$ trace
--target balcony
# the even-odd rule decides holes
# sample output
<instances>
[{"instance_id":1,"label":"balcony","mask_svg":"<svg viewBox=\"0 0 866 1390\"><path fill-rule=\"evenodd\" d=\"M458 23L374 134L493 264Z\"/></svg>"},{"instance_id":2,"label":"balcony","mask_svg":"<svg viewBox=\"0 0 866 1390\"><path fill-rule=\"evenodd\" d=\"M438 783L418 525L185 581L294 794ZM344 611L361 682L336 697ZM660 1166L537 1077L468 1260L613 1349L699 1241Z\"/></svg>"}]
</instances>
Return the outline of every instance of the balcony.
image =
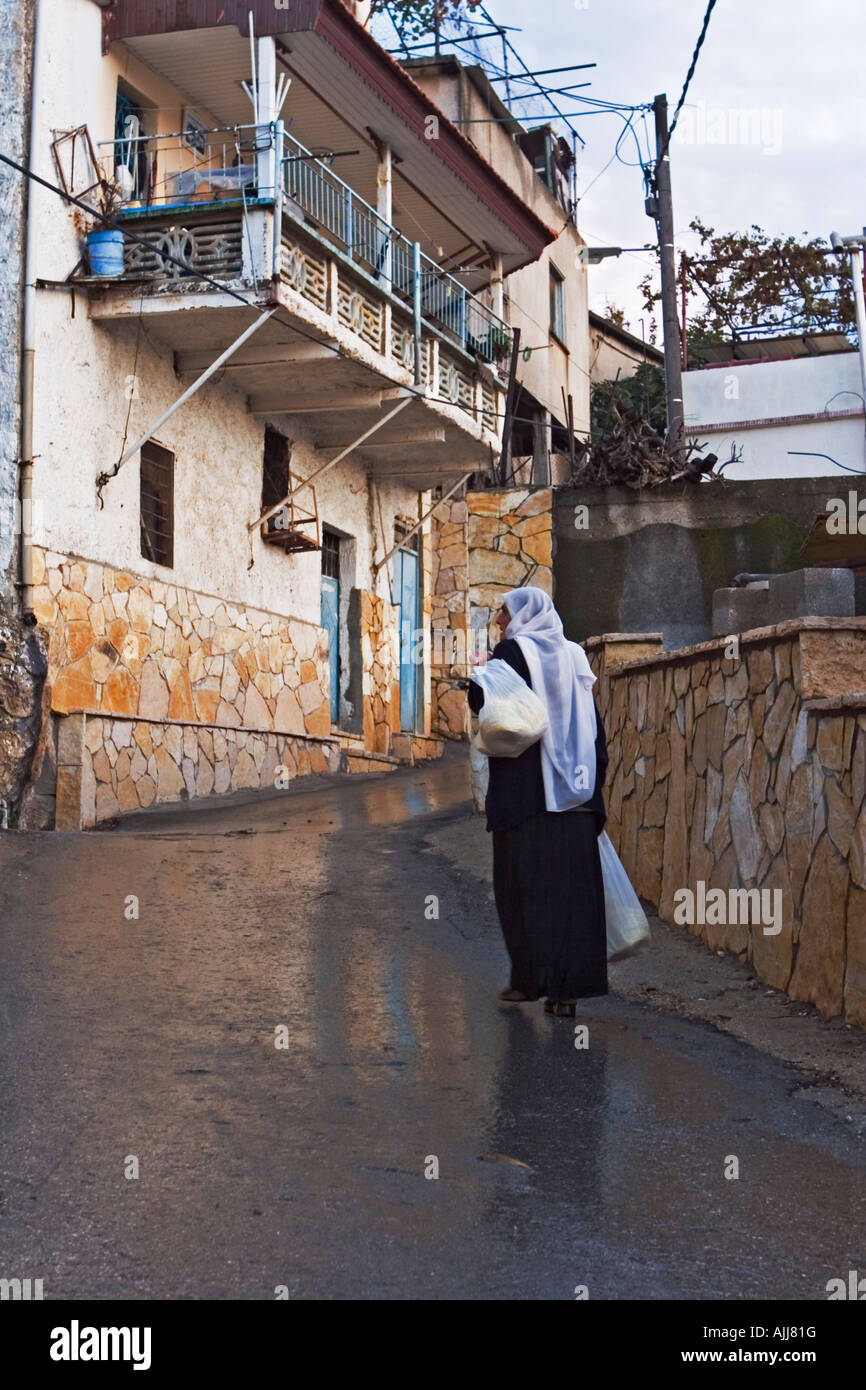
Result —
<instances>
[{"instance_id":1,"label":"balcony","mask_svg":"<svg viewBox=\"0 0 866 1390\"><path fill-rule=\"evenodd\" d=\"M287 134L284 138L283 175L283 214L316 232L406 305L413 305L417 288L422 317L447 335L464 350L492 364L507 362L511 352L512 331L486 304L468 290L379 215L323 163Z\"/></svg>"},{"instance_id":2,"label":"balcony","mask_svg":"<svg viewBox=\"0 0 866 1390\"><path fill-rule=\"evenodd\" d=\"M335 408L347 413L356 401L360 426L364 410L378 409L400 387L411 387L422 397L404 415L434 412L439 430L419 431L411 450L416 466L377 459L377 471L389 476L434 472L436 482L460 469L484 468L498 442L505 368L512 349L512 331L486 304L382 217L321 160L277 126L206 132L202 150L190 150L180 135L103 144L106 165L124 165L129 199L118 219L142 240L126 240L124 277L99 283L91 277L93 317L104 321L145 312L155 334L174 350L179 374L230 341L234 321L242 330L249 312L202 277L279 304L282 324L294 324L306 343L296 342L274 322L254 341L270 343L267 374L262 350L231 361L235 382L247 388L251 412L262 415L303 413L326 448ZM386 435L372 439L364 458L388 443ZM214 314L225 324L225 332L214 333ZM323 346L317 354L309 337Z\"/></svg>"}]
</instances>

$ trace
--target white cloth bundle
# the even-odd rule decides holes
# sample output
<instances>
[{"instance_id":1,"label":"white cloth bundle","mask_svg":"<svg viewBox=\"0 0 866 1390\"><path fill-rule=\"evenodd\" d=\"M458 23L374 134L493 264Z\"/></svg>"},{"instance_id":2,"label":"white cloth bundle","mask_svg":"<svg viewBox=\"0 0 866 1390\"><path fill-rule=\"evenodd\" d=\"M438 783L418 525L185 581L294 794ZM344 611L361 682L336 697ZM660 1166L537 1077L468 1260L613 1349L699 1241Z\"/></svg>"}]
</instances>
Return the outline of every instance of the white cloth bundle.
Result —
<instances>
[{"instance_id":1,"label":"white cloth bundle","mask_svg":"<svg viewBox=\"0 0 866 1390\"><path fill-rule=\"evenodd\" d=\"M543 736L548 727L547 713L542 702L529 686L505 660L494 658L474 671L472 678L484 691L484 702L478 716L479 732L474 742L475 749L489 756L516 758Z\"/></svg>"}]
</instances>

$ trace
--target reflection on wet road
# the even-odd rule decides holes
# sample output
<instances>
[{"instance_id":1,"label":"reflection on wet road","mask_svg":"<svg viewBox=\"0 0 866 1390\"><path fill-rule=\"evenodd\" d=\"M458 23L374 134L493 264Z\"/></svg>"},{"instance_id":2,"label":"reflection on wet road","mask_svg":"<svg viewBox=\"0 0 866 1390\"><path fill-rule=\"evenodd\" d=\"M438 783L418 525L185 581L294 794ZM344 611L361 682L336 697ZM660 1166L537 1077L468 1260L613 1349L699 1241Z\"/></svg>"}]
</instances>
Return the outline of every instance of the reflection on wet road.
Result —
<instances>
[{"instance_id":1,"label":"reflection on wet road","mask_svg":"<svg viewBox=\"0 0 866 1390\"><path fill-rule=\"evenodd\" d=\"M866 1267L863 1204L864 1159L850 1130L793 1092L800 1074L703 1025L664 1017L615 997L588 1002L573 1023L497 1001L506 968L490 895L468 885L436 847L435 828L467 814L466 770L460 761L256 799L247 805L159 811L111 834L6 837L0 844L3 1016L12 1066L0 1087L5 1126L2 1154L4 1265L45 1280L46 1297L271 1298L280 1284L295 1298L570 1298L584 1284L591 1298L824 1298L826 1281ZM575 1048L575 1023L589 1025L589 1049ZM139 1158L140 1178L123 1177L129 1155ZM730 1155L739 1158L739 1180L723 1176ZM138 919L123 916L131 894L138 899Z\"/></svg>"}]
</instances>

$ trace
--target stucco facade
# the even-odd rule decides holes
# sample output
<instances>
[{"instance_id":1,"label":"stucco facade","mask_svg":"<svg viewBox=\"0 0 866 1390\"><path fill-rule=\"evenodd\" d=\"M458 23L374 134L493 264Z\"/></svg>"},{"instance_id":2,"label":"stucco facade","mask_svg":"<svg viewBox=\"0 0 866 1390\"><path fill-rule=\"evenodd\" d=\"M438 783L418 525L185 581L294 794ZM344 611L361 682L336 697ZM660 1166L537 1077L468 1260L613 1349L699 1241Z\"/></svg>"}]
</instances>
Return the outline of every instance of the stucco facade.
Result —
<instances>
[{"instance_id":1,"label":"stucco facade","mask_svg":"<svg viewBox=\"0 0 866 1390\"><path fill-rule=\"evenodd\" d=\"M521 352L517 372L523 406L518 412L525 446L515 443L514 454L535 453L534 481L541 483L567 481L566 460L560 450L566 425L562 396L572 396L575 434L589 431L590 350L587 272L578 254L584 243L573 217L535 169L518 141L523 128L510 114L480 68L464 68L452 58L410 60L406 65L412 76L461 129L482 155L551 229L554 239L548 248L531 263L503 277L504 312L512 325L521 329ZM552 332L550 300L552 271L562 280L563 312L561 332ZM540 461L539 430L546 442L549 461ZM534 470L524 469L524 482ZM536 418L536 435L533 440L533 414Z\"/></svg>"},{"instance_id":2,"label":"stucco facade","mask_svg":"<svg viewBox=\"0 0 866 1390\"><path fill-rule=\"evenodd\" d=\"M608 318L590 311L589 316L589 330L591 346L590 376L592 383L622 380L632 377L643 363L663 368L663 353L656 347L643 341Z\"/></svg>"},{"instance_id":3,"label":"stucco facade","mask_svg":"<svg viewBox=\"0 0 866 1390\"><path fill-rule=\"evenodd\" d=\"M485 464L502 422L495 372L472 376L471 359L434 326L419 336L423 364L415 388L399 336L400 306L338 250L330 253L303 220L283 234L282 271L264 283L250 242L273 242L276 212L239 209L244 243L242 261L219 285L128 268L123 281L99 283L89 271L83 240L93 223L46 189L36 188L31 205L38 224L34 440L33 613L48 651L46 716L21 824L65 828L93 824L142 805L276 783L310 771L383 769L442 749L432 736L430 648L434 528L425 518L448 471L424 468L424 449L451 445L452 469ZM43 13L39 60L42 76L35 151L35 170L54 184L59 176L50 150L54 133L84 126L109 165L118 89L134 90L152 113L152 134L179 129L187 94L118 42L103 55L103 16L92 0L63 0ZM339 691L333 720L328 634L324 626L322 549L287 554L262 536L264 434L269 425L287 438L292 480L313 477L319 526L339 539ZM172 455L173 551L170 564L144 557L139 452L116 468L129 445L145 435ZM387 553L405 536L417 563L418 702L410 724L401 708L400 644L406 626ZM196 375L252 321L236 293L252 308L277 314L253 355L231 361L154 429ZM325 467L371 421L379 395L346 409L374 379L385 411L411 394L405 437L384 431L381 444ZM128 247L146 224L138 213L128 225ZM271 344L274 362L274 410L267 407ZM197 113L217 127L221 116L197 103ZM361 308L345 299L352 274ZM290 396L295 360L299 397Z\"/></svg>"},{"instance_id":4,"label":"stucco facade","mask_svg":"<svg viewBox=\"0 0 866 1390\"><path fill-rule=\"evenodd\" d=\"M724 470L729 479L837 477L841 488L848 471L864 473L864 414L858 352L853 350L791 359L722 364L683 373L683 390L686 430L708 444L721 461L729 459L735 449L739 458Z\"/></svg>"},{"instance_id":5,"label":"stucco facade","mask_svg":"<svg viewBox=\"0 0 866 1390\"><path fill-rule=\"evenodd\" d=\"M10 593L11 569L15 544L18 442L19 358L22 301L21 296L26 189L21 179L5 166L0 176L0 216L4 230L3 256L0 260L0 339L5 347L0 359L0 598ZM0 62L4 75L0 99L0 139L4 152L19 163L26 157L27 133L29 60L32 31L33 0L13 6L4 6L0 12Z\"/></svg>"}]
</instances>

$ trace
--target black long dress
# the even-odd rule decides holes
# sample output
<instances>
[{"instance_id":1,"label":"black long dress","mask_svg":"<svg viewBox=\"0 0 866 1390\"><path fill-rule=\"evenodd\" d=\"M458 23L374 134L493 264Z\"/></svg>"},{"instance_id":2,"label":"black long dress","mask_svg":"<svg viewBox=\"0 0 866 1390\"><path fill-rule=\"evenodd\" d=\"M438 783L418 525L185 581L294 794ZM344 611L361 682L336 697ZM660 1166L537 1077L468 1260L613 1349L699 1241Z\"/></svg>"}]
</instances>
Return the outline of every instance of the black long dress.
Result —
<instances>
[{"instance_id":1,"label":"black long dress","mask_svg":"<svg viewBox=\"0 0 866 1390\"><path fill-rule=\"evenodd\" d=\"M608 758L603 725L596 708L596 781L592 797L582 806L566 812L546 811L539 742L514 759L490 757L488 794L486 800L487 828L493 835L493 880L497 909L512 967L510 985L530 999L569 1000L608 993L604 890L597 840L606 822L602 793ZM530 673L517 640L507 639L496 645L492 656L506 661L531 686ZM469 681L469 706L476 714L484 704L484 692L477 683Z\"/></svg>"}]
</instances>

